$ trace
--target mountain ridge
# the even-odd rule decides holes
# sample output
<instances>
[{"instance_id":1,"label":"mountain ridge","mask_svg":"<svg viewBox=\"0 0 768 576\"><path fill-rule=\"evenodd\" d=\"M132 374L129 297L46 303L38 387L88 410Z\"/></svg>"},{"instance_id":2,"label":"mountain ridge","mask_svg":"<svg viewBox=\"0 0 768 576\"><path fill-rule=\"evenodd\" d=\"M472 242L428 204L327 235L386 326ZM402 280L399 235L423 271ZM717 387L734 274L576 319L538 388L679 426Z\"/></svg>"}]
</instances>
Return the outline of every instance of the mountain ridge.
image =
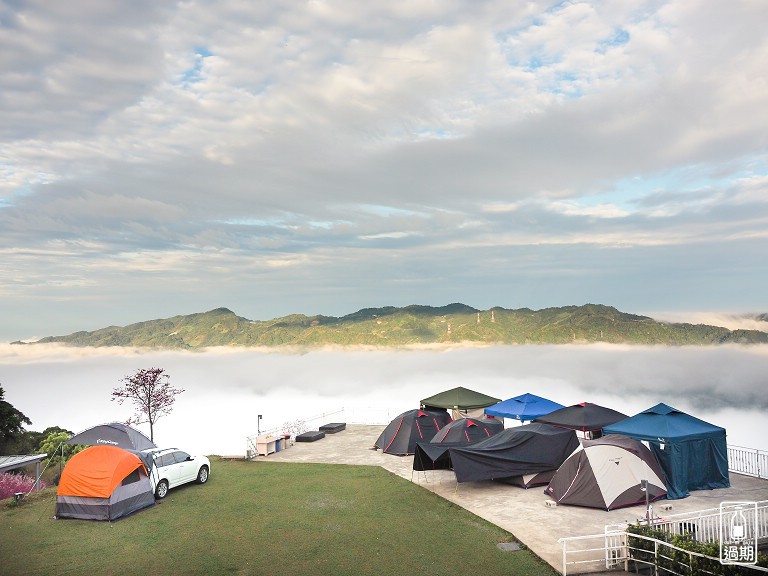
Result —
<instances>
[{"instance_id":1,"label":"mountain ridge","mask_svg":"<svg viewBox=\"0 0 768 576\"><path fill-rule=\"evenodd\" d=\"M180 349L197 349L215 346L316 346L330 345L353 346L401 346L419 344L557 344L602 342L615 344L660 345L714 345L728 343L751 344L768 343L768 333L758 330L735 330L703 324L660 322L649 317L622 312L613 307L600 304L575 305L534 310L529 308L509 309L497 306L484 311L458 302L442 306L411 305L403 307L364 308L342 317L295 314L263 321L245 319L224 306L206 312L138 322L124 326L110 326L92 331L80 331L61 336L49 336L25 344L59 343L76 347L96 347L115 346Z\"/></svg>"}]
</instances>

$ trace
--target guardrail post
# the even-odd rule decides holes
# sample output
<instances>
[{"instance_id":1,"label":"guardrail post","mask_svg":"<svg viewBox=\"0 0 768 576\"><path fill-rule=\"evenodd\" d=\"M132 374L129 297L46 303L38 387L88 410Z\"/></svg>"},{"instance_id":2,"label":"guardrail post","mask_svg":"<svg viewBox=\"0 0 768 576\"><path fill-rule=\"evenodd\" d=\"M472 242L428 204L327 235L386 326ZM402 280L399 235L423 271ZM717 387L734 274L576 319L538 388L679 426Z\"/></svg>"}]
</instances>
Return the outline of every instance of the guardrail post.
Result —
<instances>
[{"instance_id":1,"label":"guardrail post","mask_svg":"<svg viewBox=\"0 0 768 576\"><path fill-rule=\"evenodd\" d=\"M567 567L566 558L567 554L566 552L567 544L567 540L564 540L562 544L563 546L563 576L567 576Z\"/></svg>"}]
</instances>

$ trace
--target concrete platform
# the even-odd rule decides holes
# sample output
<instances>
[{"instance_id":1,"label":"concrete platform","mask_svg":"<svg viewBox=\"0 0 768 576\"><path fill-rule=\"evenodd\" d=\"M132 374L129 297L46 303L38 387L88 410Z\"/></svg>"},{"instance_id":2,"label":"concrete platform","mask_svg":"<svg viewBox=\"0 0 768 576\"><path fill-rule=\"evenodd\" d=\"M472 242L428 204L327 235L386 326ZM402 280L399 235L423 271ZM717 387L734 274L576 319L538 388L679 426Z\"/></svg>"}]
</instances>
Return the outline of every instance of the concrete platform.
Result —
<instances>
[{"instance_id":1,"label":"concrete platform","mask_svg":"<svg viewBox=\"0 0 768 576\"><path fill-rule=\"evenodd\" d=\"M509 532L557 570L562 572L562 547L557 541L561 537L602 534L606 524L632 523L645 515L645 506L626 508L608 512L592 509L568 506L549 507L544 504L548 499L541 487L526 489L490 481L457 484L454 473L448 470L420 472L412 471L413 456L398 457L371 449L385 426L377 425L348 425L346 430L326 437L323 442L296 444L290 449L256 460L264 463L281 462L331 463L380 466L404 479L416 483ZM696 492L681 500L663 500L653 503L656 511L662 504L671 504L672 508L666 515L716 508L724 501L751 501L768 500L768 481L731 473L731 488Z\"/></svg>"}]
</instances>

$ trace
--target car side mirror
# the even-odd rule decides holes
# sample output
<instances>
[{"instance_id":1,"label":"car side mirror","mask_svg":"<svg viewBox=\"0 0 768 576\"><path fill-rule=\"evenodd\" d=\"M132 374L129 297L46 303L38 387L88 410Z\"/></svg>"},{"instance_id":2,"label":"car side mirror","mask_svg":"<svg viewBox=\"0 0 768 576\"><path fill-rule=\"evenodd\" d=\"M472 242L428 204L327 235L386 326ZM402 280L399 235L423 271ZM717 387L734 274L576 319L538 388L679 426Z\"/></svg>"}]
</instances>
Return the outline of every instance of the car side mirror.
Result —
<instances>
[{"instance_id":1,"label":"car side mirror","mask_svg":"<svg viewBox=\"0 0 768 576\"><path fill-rule=\"evenodd\" d=\"M186 460L187 461L193 461L194 459L192 456L188 456Z\"/></svg>"}]
</instances>

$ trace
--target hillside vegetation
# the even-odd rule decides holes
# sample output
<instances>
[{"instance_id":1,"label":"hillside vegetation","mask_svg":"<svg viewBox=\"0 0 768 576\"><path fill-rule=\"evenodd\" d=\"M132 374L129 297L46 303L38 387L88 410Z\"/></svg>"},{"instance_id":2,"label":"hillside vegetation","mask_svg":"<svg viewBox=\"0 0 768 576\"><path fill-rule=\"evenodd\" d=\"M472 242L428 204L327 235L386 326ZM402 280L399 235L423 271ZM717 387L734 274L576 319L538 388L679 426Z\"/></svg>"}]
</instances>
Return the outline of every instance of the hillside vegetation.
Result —
<instances>
[{"instance_id":1,"label":"hillside vegetation","mask_svg":"<svg viewBox=\"0 0 768 576\"><path fill-rule=\"evenodd\" d=\"M57 342L73 346L125 346L191 349L215 346L312 346L331 345L354 346L399 346L419 344L485 343L490 344L555 344L603 342L610 343L677 345L710 345L728 343L768 343L768 333L756 330L731 330L721 327L698 324L658 322L648 317L621 312L612 307L592 304L541 309L536 311L527 308L478 310L463 304L452 304L442 307L419 306L367 308L342 317L291 315L266 321L254 321L238 316L228 308L219 308L208 312L147 321L121 327L113 326L89 332L83 331L64 336L52 336L41 339L37 343Z\"/></svg>"}]
</instances>

